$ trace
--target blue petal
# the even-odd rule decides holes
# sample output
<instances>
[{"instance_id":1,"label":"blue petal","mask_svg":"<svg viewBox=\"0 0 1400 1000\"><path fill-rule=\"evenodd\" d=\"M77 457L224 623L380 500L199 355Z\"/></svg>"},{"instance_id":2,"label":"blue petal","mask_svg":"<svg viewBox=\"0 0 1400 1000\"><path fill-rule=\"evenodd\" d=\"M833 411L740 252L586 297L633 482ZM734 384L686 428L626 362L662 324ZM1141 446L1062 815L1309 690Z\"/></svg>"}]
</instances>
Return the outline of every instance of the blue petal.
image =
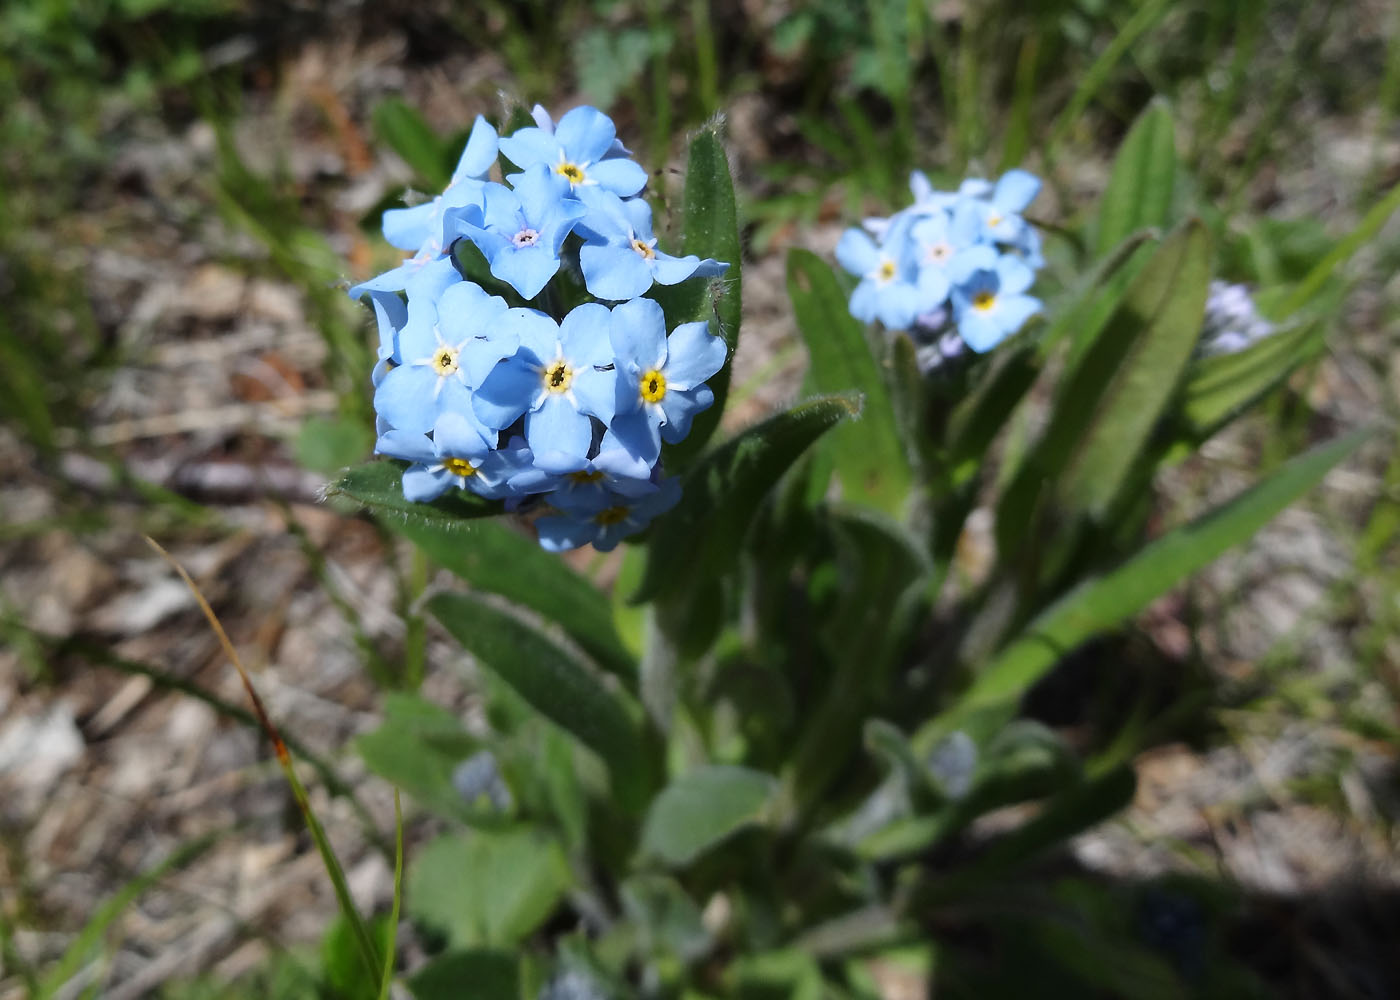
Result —
<instances>
[{"instance_id":1,"label":"blue petal","mask_svg":"<svg viewBox=\"0 0 1400 1000\"><path fill-rule=\"evenodd\" d=\"M566 113L555 126L554 136L572 162L592 164L602 159L611 146L616 135L616 127L610 118L592 106L580 106Z\"/></svg>"},{"instance_id":2,"label":"blue petal","mask_svg":"<svg viewBox=\"0 0 1400 1000\"><path fill-rule=\"evenodd\" d=\"M614 359L609 337L612 326L612 316L606 306L596 303L585 303L572 309L559 326L559 341L565 355L575 367L592 366L602 367L613 363ZM659 315L661 308L652 303Z\"/></svg>"},{"instance_id":3,"label":"blue petal","mask_svg":"<svg viewBox=\"0 0 1400 1000\"><path fill-rule=\"evenodd\" d=\"M898 330L905 329L912 325L920 310L917 290L912 286L897 281L886 286L879 298L878 315L883 325L890 330Z\"/></svg>"},{"instance_id":4,"label":"blue petal","mask_svg":"<svg viewBox=\"0 0 1400 1000\"><path fill-rule=\"evenodd\" d=\"M997 307L998 318L1008 335L1017 332L1031 316L1040 311L1041 305L1039 300L1030 296L1015 294L999 299Z\"/></svg>"},{"instance_id":5,"label":"blue petal","mask_svg":"<svg viewBox=\"0 0 1400 1000\"><path fill-rule=\"evenodd\" d=\"M1036 198L1041 187L1040 180L1026 171L1019 169L1013 169L1004 174L997 182L992 198L993 204L1004 213L1020 213Z\"/></svg>"},{"instance_id":6,"label":"blue petal","mask_svg":"<svg viewBox=\"0 0 1400 1000\"><path fill-rule=\"evenodd\" d=\"M376 390L374 400L375 410L397 429L425 434L431 430L437 411L434 393L438 377L428 366L403 365L389 372Z\"/></svg>"},{"instance_id":7,"label":"blue petal","mask_svg":"<svg viewBox=\"0 0 1400 1000\"><path fill-rule=\"evenodd\" d=\"M500 430L506 428L532 406L540 388L540 376L524 358L517 355L498 364L473 394L472 405L476 415L489 429Z\"/></svg>"},{"instance_id":8,"label":"blue petal","mask_svg":"<svg viewBox=\"0 0 1400 1000\"><path fill-rule=\"evenodd\" d=\"M835 251L836 258L843 268L852 274L865 275L876 269L880 265L881 255L875 243L867 234L856 228L850 228L842 234Z\"/></svg>"},{"instance_id":9,"label":"blue petal","mask_svg":"<svg viewBox=\"0 0 1400 1000\"><path fill-rule=\"evenodd\" d=\"M1033 273L1025 262L1012 255L1005 255L998 260L996 268L999 280L999 292L1003 294L1009 293L1016 294L1023 292L1033 283L1034 277Z\"/></svg>"},{"instance_id":10,"label":"blue petal","mask_svg":"<svg viewBox=\"0 0 1400 1000\"><path fill-rule=\"evenodd\" d=\"M508 283L525 299L532 299L539 294L558 271L561 262L548 246L540 245L518 247L507 245L498 252L491 263L491 275Z\"/></svg>"},{"instance_id":11,"label":"blue petal","mask_svg":"<svg viewBox=\"0 0 1400 1000\"><path fill-rule=\"evenodd\" d=\"M478 428L474 415L470 417L456 412L449 412L440 415L434 426L433 441L439 456L446 457L466 458L480 460L491 450L491 446Z\"/></svg>"},{"instance_id":12,"label":"blue petal","mask_svg":"<svg viewBox=\"0 0 1400 1000\"><path fill-rule=\"evenodd\" d=\"M1006 332L993 318L976 309L969 309L962 314L958 321L958 330L965 343L975 352L984 353L999 344L1006 337Z\"/></svg>"},{"instance_id":13,"label":"blue petal","mask_svg":"<svg viewBox=\"0 0 1400 1000\"><path fill-rule=\"evenodd\" d=\"M712 406L714 401L713 391L706 385L701 385L688 391L668 391L662 401L661 405L667 420L661 427L661 437L668 443L677 443L685 438L689 433L694 416Z\"/></svg>"},{"instance_id":14,"label":"blue petal","mask_svg":"<svg viewBox=\"0 0 1400 1000\"><path fill-rule=\"evenodd\" d=\"M588 417L579 412L564 396L551 393L539 409L527 414L525 422L525 435L533 451L560 451L585 457L592 442L592 424Z\"/></svg>"},{"instance_id":15,"label":"blue petal","mask_svg":"<svg viewBox=\"0 0 1400 1000\"><path fill-rule=\"evenodd\" d=\"M432 441L424 433L408 432L396 429L390 429L378 437L375 446L376 453L417 463L436 463L437 454Z\"/></svg>"},{"instance_id":16,"label":"blue petal","mask_svg":"<svg viewBox=\"0 0 1400 1000\"><path fill-rule=\"evenodd\" d=\"M871 280L862 280L852 294L848 305L850 313L856 318L867 323L874 322L878 314L879 304L879 291L875 283Z\"/></svg>"},{"instance_id":17,"label":"blue petal","mask_svg":"<svg viewBox=\"0 0 1400 1000\"><path fill-rule=\"evenodd\" d=\"M581 233L586 230L586 237L592 242L605 242L617 245L626 245L630 239L632 226L622 200L612 192L597 186L582 186L576 192L576 196L587 211L578 225Z\"/></svg>"},{"instance_id":18,"label":"blue petal","mask_svg":"<svg viewBox=\"0 0 1400 1000\"><path fill-rule=\"evenodd\" d=\"M607 159L594 163L586 169L588 179L594 181L600 186L624 198L634 196L645 187L647 180L646 170L630 159Z\"/></svg>"},{"instance_id":19,"label":"blue petal","mask_svg":"<svg viewBox=\"0 0 1400 1000\"><path fill-rule=\"evenodd\" d=\"M660 448L659 417L653 414L650 407L640 407L629 413L620 413L610 422L610 430L618 444L647 465L653 465L659 456Z\"/></svg>"},{"instance_id":20,"label":"blue petal","mask_svg":"<svg viewBox=\"0 0 1400 1000\"><path fill-rule=\"evenodd\" d=\"M645 241L650 241L654 236L651 206L644 198L631 198L621 203L634 236Z\"/></svg>"},{"instance_id":21,"label":"blue petal","mask_svg":"<svg viewBox=\"0 0 1400 1000\"><path fill-rule=\"evenodd\" d=\"M501 337L515 337L526 360L533 364L540 365L556 356L559 348L560 326L551 318L538 310L526 308L516 308L507 312L503 318L500 331Z\"/></svg>"},{"instance_id":22,"label":"blue petal","mask_svg":"<svg viewBox=\"0 0 1400 1000\"><path fill-rule=\"evenodd\" d=\"M510 162L523 169L538 163L543 163L550 166L557 162L560 148L558 140L550 133L538 128L527 127L518 130L508 137L502 137L499 141L499 150Z\"/></svg>"},{"instance_id":23,"label":"blue petal","mask_svg":"<svg viewBox=\"0 0 1400 1000\"><path fill-rule=\"evenodd\" d=\"M462 281L443 291L438 301L437 312L437 323L444 340L454 346L469 338L488 336L493 331L508 307L504 299L490 294L473 282Z\"/></svg>"},{"instance_id":24,"label":"blue petal","mask_svg":"<svg viewBox=\"0 0 1400 1000\"><path fill-rule=\"evenodd\" d=\"M597 534L599 528L592 520L561 516L546 516L538 519L535 523L540 545L547 551L558 552L578 548L592 541Z\"/></svg>"},{"instance_id":25,"label":"blue petal","mask_svg":"<svg viewBox=\"0 0 1400 1000\"><path fill-rule=\"evenodd\" d=\"M571 387L579 404L579 409L596 417L606 423L613 419L615 411L617 390L616 384L621 375L615 371L599 371L591 366L576 369Z\"/></svg>"},{"instance_id":26,"label":"blue petal","mask_svg":"<svg viewBox=\"0 0 1400 1000\"><path fill-rule=\"evenodd\" d=\"M920 312L928 311L942 304L947 299L951 286L947 275L942 268L931 266L921 270L918 279Z\"/></svg>"},{"instance_id":27,"label":"blue petal","mask_svg":"<svg viewBox=\"0 0 1400 1000\"><path fill-rule=\"evenodd\" d=\"M695 275L701 270L701 261L693 254L678 259L657 251L649 270L657 283L665 285L674 285ZM712 266L718 262L707 261Z\"/></svg>"},{"instance_id":28,"label":"blue petal","mask_svg":"<svg viewBox=\"0 0 1400 1000\"><path fill-rule=\"evenodd\" d=\"M483 116L477 115L453 176L454 183L464 179L484 180L498 156L498 139L497 132Z\"/></svg>"},{"instance_id":29,"label":"blue petal","mask_svg":"<svg viewBox=\"0 0 1400 1000\"><path fill-rule=\"evenodd\" d=\"M994 272L997 265L998 255L994 248L984 245L977 245L957 254L949 264L947 269L950 279L956 284L967 284L978 271Z\"/></svg>"},{"instance_id":30,"label":"blue petal","mask_svg":"<svg viewBox=\"0 0 1400 1000\"><path fill-rule=\"evenodd\" d=\"M708 321L681 324L672 333L667 344L667 360L664 370L668 384L668 397L671 389L682 391L692 389L718 372L727 358L728 348L724 339L710 333Z\"/></svg>"},{"instance_id":31,"label":"blue petal","mask_svg":"<svg viewBox=\"0 0 1400 1000\"><path fill-rule=\"evenodd\" d=\"M579 250L580 264L588 291L600 299L619 301L635 298L647 290L652 284L652 272L640 255L631 249L613 245L585 244Z\"/></svg>"},{"instance_id":32,"label":"blue petal","mask_svg":"<svg viewBox=\"0 0 1400 1000\"><path fill-rule=\"evenodd\" d=\"M382 224L383 234L388 242L399 249L415 253L426 243L432 234L432 226L438 206L436 202L429 202L409 208L387 210L383 213Z\"/></svg>"},{"instance_id":33,"label":"blue petal","mask_svg":"<svg viewBox=\"0 0 1400 1000\"><path fill-rule=\"evenodd\" d=\"M613 308L609 338L618 365L631 364L642 370L663 366L667 357L667 344L664 314L660 305L651 299L634 299Z\"/></svg>"},{"instance_id":34,"label":"blue petal","mask_svg":"<svg viewBox=\"0 0 1400 1000\"><path fill-rule=\"evenodd\" d=\"M451 476L443 470L431 472L424 466L415 465L404 471L402 483L405 498L414 502L425 502L437 498L451 486Z\"/></svg>"}]
</instances>

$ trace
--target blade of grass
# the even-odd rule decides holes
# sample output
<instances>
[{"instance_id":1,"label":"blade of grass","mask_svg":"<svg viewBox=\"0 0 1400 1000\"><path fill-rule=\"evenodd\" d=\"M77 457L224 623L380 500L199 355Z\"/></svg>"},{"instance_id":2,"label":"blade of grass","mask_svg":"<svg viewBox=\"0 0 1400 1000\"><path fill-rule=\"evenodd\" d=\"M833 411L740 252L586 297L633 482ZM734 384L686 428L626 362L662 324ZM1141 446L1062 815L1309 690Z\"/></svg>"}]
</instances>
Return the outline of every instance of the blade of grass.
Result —
<instances>
[{"instance_id":1,"label":"blade of grass","mask_svg":"<svg viewBox=\"0 0 1400 1000\"><path fill-rule=\"evenodd\" d=\"M112 924L128 906L168 872L191 862L215 843L223 831L216 831L185 843L152 868L136 876L100 905L54 966L49 971L32 995L37 1000L46 1000L57 995L63 986L79 972L88 956L98 945Z\"/></svg>"},{"instance_id":2,"label":"blade of grass","mask_svg":"<svg viewBox=\"0 0 1400 1000\"><path fill-rule=\"evenodd\" d=\"M18 975L24 984L27 995L32 998L38 996L39 988L39 981L32 965L25 960L15 945L15 930L8 918L3 905L0 905L0 968Z\"/></svg>"},{"instance_id":3,"label":"blade of grass","mask_svg":"<svg viewBox=\"0 0 1400 1000\"><path fill-rule=\"evenodd\" d=\"M1309 303L1323 287L1334 270L1374 237L1400 205L1400 184L1396 184L1364 217L1360 223L1334 246L1312 269L1281 306L1280 315L1288 316Z\"/></svg>"},{"instance_id":4,"label":"blade of grass","mask_svg":"<svg viewBox=\"0 0 1400 1000\"><path fill-rule=\"evenodd\" d=\"M401 906L403 883L404 841L403 836L404 826L399 791L394 788L395 827L394 891L385 945L385 957L383 973L380 985L379 1000L389 1000L395 963L397 931Z\"/></svg>"},{"instance_id":5,"label":"blade of grass","mask_svg":"<svg viewBox=\"0 0 1400 1000\"><path fill-rule=\"evenodd\" d=\"M324 865L331 880L341 909L354 934L361 958L371 979L378 980L380 970L377 950L364 920L353 902L343 870L319 820L310 805L306 791L295 771L290 753L278 730L271 720L237 652L219 620L198 587L185 569L155 539L145 536L147 543L172 566L191 592L226 654L237 670L259 724L272 743L279 766L283 772L320 853Z\"/></svg>"},{"instance_id":6,"label":"blade of grass","mask_svg":"<svg viewBox=\"0 0 1400 1000\"><path fill-rule=\"evenodd\" d=\"M1166 12L1172 0L1147 0L1132 15L1109 45L1105 47L1085 73L1065 109L1057 118L1045 148L1047 160L1051 160L1058 145L1088 107L1132 45L1151 29Z\"/></svg>"}]
</instances>

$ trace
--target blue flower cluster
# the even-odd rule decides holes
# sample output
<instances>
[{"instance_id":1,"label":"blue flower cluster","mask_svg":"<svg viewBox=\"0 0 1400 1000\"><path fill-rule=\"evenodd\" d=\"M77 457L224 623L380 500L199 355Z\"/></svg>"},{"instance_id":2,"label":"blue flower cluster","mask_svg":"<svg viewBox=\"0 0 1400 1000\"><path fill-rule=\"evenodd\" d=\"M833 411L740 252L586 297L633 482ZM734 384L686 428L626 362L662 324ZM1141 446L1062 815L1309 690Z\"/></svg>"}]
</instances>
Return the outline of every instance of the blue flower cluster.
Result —
<instances>
[{"instance_id":1,"label":"blue flower cluster","mask_svg":"<svg viewBox=\"0 0 1400 1000\"><path fill-rule=\"evenodd\" d=\"M1275 332L1275 326L1260 315L1247 286L1216 280L1211 282L1205 309L1201 334L1196 349L1197 355L1210 356L1237 353L1247 349Z\"/></svg>"},{"instance_id":2,"label":"blue flower cluster","mask_svg":"<svg viewBox=\"0 0 1400 1000\"><path fill-rule=\"evenodd\" d=\"M835 251L838 263L861 279L850 298L850 313L864 322L880 321L889 330L910 330L935 349L952 326L968 348L980 353L989 350L1018 330L1042 305L1028 293L1036 270L1044 266L1038 233L1021 214L1039 192L1040 180L1023 170L1011 170L994 183L980 179L966 179L955 193L936 190L922 172L914 171L910 184L916 202L888 219L872 218L844 233ZM949 355L945 348L929 352L929 360Z\"/></svg>"},{"instance_id":3,"label":"blue flower cluster","mask_svg":"<svg viewBox=\"0 0 1400 1000\"><path fill-rule=\"evenodd\" d=\"M684 439L695 417L715 400L706 382L726 363L727 346L704 322L682 324L668 332L661 305L642 296L654 285L722 275L729 264L667 254L657 249L649 204L640 196L648 177L617 138L613 121L593 107L575 108L555 123L543 108L534 108L535 124L504 138L478 116L448 187L430 202L384 213L385 239L413 255L399 266L349 290L354 299L368 296L378 321L380 344L373 378L378 425L377 453L411 462L403 477L404 495L425 502L454 487L543 513L535 522L542 546L555 551L588 544L608 550L679 500L679 485L661 473L660 445ZM471 244L485 261L491 279L469 280L462 247ZM501 184L488 179L498 156L516 168Z\"/></svg>"}]
</instances>

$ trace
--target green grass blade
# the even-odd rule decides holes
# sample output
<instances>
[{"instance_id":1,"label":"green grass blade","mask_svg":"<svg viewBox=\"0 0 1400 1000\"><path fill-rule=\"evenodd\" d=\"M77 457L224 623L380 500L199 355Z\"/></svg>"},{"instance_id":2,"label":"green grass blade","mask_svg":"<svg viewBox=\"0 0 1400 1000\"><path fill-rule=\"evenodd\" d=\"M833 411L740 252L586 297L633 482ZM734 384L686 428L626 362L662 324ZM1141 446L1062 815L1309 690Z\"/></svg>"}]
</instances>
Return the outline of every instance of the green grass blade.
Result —
<instances>
[{"instance_id":1,"label":"green grass blade","mask_svg":"<svg viewBox=\"0 0 1400 1000\"><path fill-rule=\"evenodd\" d=\"M1113 71L1132 46L1165 14L1171 4L1171 0L1146 0L1129 19L1109 45L1105 47L1085 73L1066 107L1058 117L1047 143L1048 150L1053 150L1076 123L1107 81Z\"/></svg>"},{"instance_id":2,"label":"green grass blade","mask_svg":"<svg viewBox=\"0 0 1400 1000\"><path fill-rule=\"evenodd\" d=\"M1400 183L1397 183L1365 216L1359 224L1333 247L1313 268L1285 301L1278 313L1286 318L1311 302L1323 288L1334 271L1377 234L1400 205Z\"/></svg>"},{"instance_id":3,"label":"green grass blade","mask_svg":"<svg viewBox=\"0 0 1400 1000\"><path fill-rule=\"evenodd\" d=\"M155 866L134 878L101 904L60 958L40 982L36 996L45 1000L58 994L61 988L76 975L113 923L130 904L169 872L190 863L215 843L220 834L212 833L183 844Z\"/></svg>"},{"instance_id":4,"label":"green grass blade","mask_svg":"<svg viewBox=\"0 0 1400 1000\"><path fill-rule=\"evenodd\" d=\"M222 625L198 587L185 569L162 547L148 536L147 543L173 567L191 592L223 649L237 671L261 727L272 743L278 764L286 779L320 854L331 881L341 910L350 927L370 981L377 981L380 967L377 949L365 921L354 904L343 870L319 820L310 805L306 791L296 773L291 755L277 728L266 711L249 675Z\"/></svg>"}]
</instances>

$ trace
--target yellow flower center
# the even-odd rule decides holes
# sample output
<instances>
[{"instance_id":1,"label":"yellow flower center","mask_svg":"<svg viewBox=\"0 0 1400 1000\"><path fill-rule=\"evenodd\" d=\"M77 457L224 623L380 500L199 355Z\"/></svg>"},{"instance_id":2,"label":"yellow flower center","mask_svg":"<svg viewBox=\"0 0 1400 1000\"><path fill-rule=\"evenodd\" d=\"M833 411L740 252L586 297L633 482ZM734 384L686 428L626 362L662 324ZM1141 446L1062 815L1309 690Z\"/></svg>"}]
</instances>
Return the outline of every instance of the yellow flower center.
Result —
<instances>
[{"instance_id":1,"label":"yellow flower center","mask_svg":"<svg viewBox=\"0 0 1400 1000\"><path fill-rule=\"evenodd\" d=\"M629 508L622 506L611 506L594 515L595 524L606 526L617 524L625 520L629 513Z\"/></svg>"},{"instance_id":2,"label":"yellow flower center","mask_svg":"<svg viewBox=\"0 0 1400 1000\"><path fill-rule=\"evenodd\" d=\"M551 392L561 394L569 391L573 375L573 370L564 360L559 360L547 365L543 372L543 381L546 389Z\"/></svg>"},{"instance_id":3,"label":"yellow flower center","mask_svg":"<svg viewBox=\"0 0 1400 1000\"><path fill-rule=\"evenodd\" d=\"M603 479L603 473L599 471L584 471L580 470L566 474L566 478L571 481L578 484L590 484L598 482Z\"/></svg>"},{"instance_id":4,"label":"yellow flower center","mask_svg":"<svg viewBox=\"0 0 1400 1000\"><path fill-rule=\"evenodd\" d=\"M557 173L563 176L570 182L571 186L575 186L581 183L585 180L585 174L584 169L580 166L571 162L565 161L558 164L555 169Z\"/></svg>"},{"instance_id":5,"label":"yellow flower center","mask_svg":"<svg viewBox=\"0 0 1400 1000\"><path fill-rule=\"evenodd\" d=\"M468 460L459 458L448 458L443 461L443 465L446 470L454 476L464 477L469 477L475 474L477 470L472 466Z\"/></svg>"},{"instance_id":6,"label":"yellow flower center","mask_svg":"<svg viewBox=\"0 0 1400 1000\"><path fill-rule=\"evenodd\" d=\"M878 280L882 282L888 282L894 279L897 272L897 265L893 260L885 259L881 263L877 273Z\"/></svg>"},{"instance_id":7,"label":"yellow flower center","mask_svg":"<svg viewBox=\"0 0 1400 1000\"><path fill-rule=\"evenodd\" d=\"M1003 218L1000 214L993 212L988 216L986 221L988 226L994 227L1000 224Z\"/></svg>"},{"instance_id":8,"label":"yellow flower center","mask_svg":"<svg viewBox=\"0 0 1400 1000\"><path fill-rule=\"evenodd\" d=\"M975 294L972 301L973 308L983 311L988 311L995 305L995 296L992 292L986 291L982 291Z\"/></svg>"},{"instance_id":9,"label":"yellow flower center","mask_svg":"<svg viewBox=\"0 0 1400 1000\"><path fill-rule=\"evenodd\" d=\"M642 399L649 403L658 403L665 397L667 384L664 374L654 369L646 372L640 380L639 386Z\"/></svg>"},{"instance_id":10,"label":"yellow flower center","mask_svg":"<svg viewBox=\"0 0 1400 1000\"><path fill-rule=\"evenodd\" d=\"M656 253L647 242L634 238L630 241L632 249L645 259L648 260L654 259Z\"/></svg>"},{"instance_id":11,"label":"yellow flower center","mask_svg":"<svg viewBox=\"0 0 1400 1000\"><path fill-rule=\"evenodd\" d=\"M458 351L445 345L438 348L432 357L432 367L439 376L446 376L451 375L458 371Z\"/></svg>"}]
</instances>

